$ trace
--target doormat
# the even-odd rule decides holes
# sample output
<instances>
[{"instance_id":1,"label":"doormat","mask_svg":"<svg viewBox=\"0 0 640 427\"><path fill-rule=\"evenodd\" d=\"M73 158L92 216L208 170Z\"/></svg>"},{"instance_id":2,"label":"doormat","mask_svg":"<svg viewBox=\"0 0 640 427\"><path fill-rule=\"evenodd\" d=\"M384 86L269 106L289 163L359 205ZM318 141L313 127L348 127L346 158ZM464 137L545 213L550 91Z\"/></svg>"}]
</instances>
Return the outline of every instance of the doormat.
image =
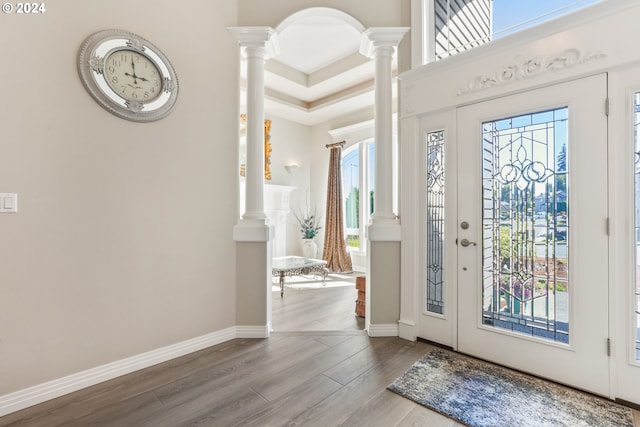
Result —
<instances>
[{"instance_id":1,"label":"doormat","mask_svg":"<svg viewBox=\"0 0 640 427\"><path fill-rule=\"evenodd\" d=\"M632 410L608 400L505 368L452 352L436 349L424 356L387 388L392 391L424 406L472 427L486 427L513 426L524 427L589 426L634 427Z\"/></svg>"}]
</instances>

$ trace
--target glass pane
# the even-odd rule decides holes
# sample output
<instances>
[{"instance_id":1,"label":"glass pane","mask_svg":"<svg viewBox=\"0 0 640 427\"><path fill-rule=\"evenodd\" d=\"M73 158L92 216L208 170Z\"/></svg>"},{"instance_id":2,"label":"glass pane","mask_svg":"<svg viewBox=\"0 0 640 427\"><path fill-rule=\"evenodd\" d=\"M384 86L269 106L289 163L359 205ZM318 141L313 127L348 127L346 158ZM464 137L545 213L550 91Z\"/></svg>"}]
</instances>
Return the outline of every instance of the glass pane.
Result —
<instances>
[{"instance_id":1,"label":"glass pane","mask_svg":"<svg viewBox=\"0 0 640 427\"><path fill-rule=\"evenodd\" d=\"M602 0L555 0L551 1L529 0L493 0L492 11L492 39L496 39L550 20L574 11L592 4L597 3Z\"/></svg>"},{"instance_id":2,"label":"glass pane","mask_svg":"<svg viewBox=\"0 0 640 427\"><path fill-rule=\"evenodd\" d=\"M426 273L427 283L427 292L426 311L434 313L443 314L444 302L443 288L444 284L443 270L444 248L444 229L445 195L444 145L444 144L444 130L427 133L427 242L427 269Z\"/></svg>"},{"instance_id":3,"label":"glass pane","mask_svg":"<svg viewBox=\"0 0 640 427\"><path fill-rule=\"evenodd\" d=\"M433 0L434 27L430 30L434 36L433 44L428 48L433 49L433 58L427 59L430 61L443 59L465 50L471 49L486 43L573 12L579 9L598 3L604 0L454 0ZM425 19L428 23L430 17L425 15Z\"/></svg>"},{"instance_id":4,"label":"glass pane","mask_svg":"<svg viewBox=\"0 0 640 427\"><path fill-rule=\"evenodd\" d=\"M350 230L347 230L346 238L346 242L348 247L357 248L361 247L360 246L360 241L359 234Z\"/></svg>"},{"instance_id":5,"label":"glass pane","mask_svg":"<svg viewBox=\"0 0 640 427\"><path fill-rule=\"evenodd\" d=\"M461 1L439 0L434 0L435 40L435 59L439 60L490 41L491 25L491 0L465 0Z\"/></svg>"},{"instance_id":6,"label":"glass pane","mask_svg":"<svg viewBox=\"0 0 640 427\"><path fill-rule=\"evenodd\" d=\"M369 216L373 214L374 210L374 204L375 182L375 143L368 143L368 164L369 176L368 180L369 190Z\"/></svg>"},{"instance_id":7,"label":"glass pane","mask_svg":"<svg viewBox=\"0 0 640 427\"><path fill-rule=\"evenodd\" d=\"M539 112L483 123L483 295L483 324L563 343L569 342L568 209L568 157L567 148L568 132L567 107L553 110Z\"/></svg>"},{"instance_id":8,"label":"glass pane","mask_svg":"<svg viewBox=\"0 0 640 427\"><path fill-rule=\"evenodd\" d=\"M343 156L341 165L344 201L344 212L346 231L346 237L347 245L351 247L359 248L360 244L359 239L359 223L360 205L359 192L360 194L359 183L360 168L359 161L359 150L356 148Z\"/></svg>"},{"instance_id":9,"label":"glass pane","mask_svg":"<svg viewBox=\"0 0 640 427\"><path fill-rule=\"evenodd\" d=\"M636 360L640 360L640 134L640 92L635 94L635 102L634 109L635 113L634 122L634 142L635 164L635 249L635 257L636 261L635 276L635 288L633 297L635 314L636 331L635 338Z\"/></svg>"}]
</instances>

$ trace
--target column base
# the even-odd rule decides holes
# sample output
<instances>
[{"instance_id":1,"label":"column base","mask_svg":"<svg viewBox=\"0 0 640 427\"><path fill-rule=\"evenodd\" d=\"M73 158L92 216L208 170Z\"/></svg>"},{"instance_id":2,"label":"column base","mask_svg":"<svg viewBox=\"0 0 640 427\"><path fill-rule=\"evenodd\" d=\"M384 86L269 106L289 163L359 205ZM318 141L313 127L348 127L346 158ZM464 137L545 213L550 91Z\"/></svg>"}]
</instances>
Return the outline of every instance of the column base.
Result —
<instances>
[{"instance_id":1,"label":"column base","mask_svg":"<svg viewBox=\"0 0 640 427\"><path fill-rule=\"evenodd\" d=\"M415 323L401 320L398 323L399 333L399 337L411 341L416 341L417 337L416 328L417 330Z\"/></svg>"},{"instance_id":2,"label":"column base","mask_svg":"<svg viewBox=\"0 0 640 427\"><path fill-rule=\"evenodd\" d=\"M241 219L234 227L233 233L234 241L239 242L267 242L273 239L274 235L274 227L270 225L267 219Z\"/></svg>"},{"instance_id":3,"label":"column base","mask_svg":"<svg viewBox=\"0 0 640 427\"><path fill-rule=\"evenodd\" d=\"M396 218L373 218L371 223L367 228L367 236L370 241L401 241L401 226L399 220Z\"/></svg>"}]
</instances>

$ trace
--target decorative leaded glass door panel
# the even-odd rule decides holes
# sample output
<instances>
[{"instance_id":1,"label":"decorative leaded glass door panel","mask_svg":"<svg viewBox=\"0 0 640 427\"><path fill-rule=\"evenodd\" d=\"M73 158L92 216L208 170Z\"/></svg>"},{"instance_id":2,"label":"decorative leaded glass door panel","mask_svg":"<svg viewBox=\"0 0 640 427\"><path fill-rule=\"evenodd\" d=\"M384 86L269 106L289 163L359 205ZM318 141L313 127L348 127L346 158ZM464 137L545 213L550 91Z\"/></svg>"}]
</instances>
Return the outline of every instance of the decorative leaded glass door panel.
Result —
<instances>
[{"instance_id":1,"label":"decorative leaded glass door panel","mask_svg":"<svg viewBox=\"0 0 640 427\"><path fill-rule=\"evenodd\" d=\"M607 132L604 105L606 97L606 77L601 75L460 108L457 115L458 137L457 211L458 347L460 351L600 394L609 395L609 363L607 353L608 325L607 150Z\"/></svg>"},{"instance_id":2,"label":"decorative leaded glass door panel","mask_svg":"<svg viewBox=\"0 0 640 427\"><path fill-rule=\"evenodd\" d=\"M424 339L455 348L456 300L455 294L456 258L455 246L451 244L455 239L456 228L455 219L456 147L451 125L455 115L449 112L432 114L422 119L421 126L421 150L424 154L421 167L424 172L423 189L425 213L422 217L420 229L424 238L420 251L425 264L419 276L423 285L419 287L420 319L418 323L418 336Z\"/></svg>"}]
</instances>

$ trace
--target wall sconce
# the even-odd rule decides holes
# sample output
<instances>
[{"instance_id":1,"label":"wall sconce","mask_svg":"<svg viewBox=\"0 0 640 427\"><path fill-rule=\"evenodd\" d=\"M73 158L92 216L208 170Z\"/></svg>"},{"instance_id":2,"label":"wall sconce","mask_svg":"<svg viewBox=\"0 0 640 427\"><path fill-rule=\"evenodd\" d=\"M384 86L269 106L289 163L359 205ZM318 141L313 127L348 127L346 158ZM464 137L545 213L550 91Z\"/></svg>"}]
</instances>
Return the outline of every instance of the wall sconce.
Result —
<instances>
[{"instance_id":1,"label":"wall sconce","mask_svg":"<svg viewBox=\"0 0 640 427\"><path fill-rule=\"evenodd\" d=\"M295 163L290 163L292 164L285 165L284 167L289 174L290 174L296 171L299 166L299 165Z\"/></svg>"}]
</instances>

